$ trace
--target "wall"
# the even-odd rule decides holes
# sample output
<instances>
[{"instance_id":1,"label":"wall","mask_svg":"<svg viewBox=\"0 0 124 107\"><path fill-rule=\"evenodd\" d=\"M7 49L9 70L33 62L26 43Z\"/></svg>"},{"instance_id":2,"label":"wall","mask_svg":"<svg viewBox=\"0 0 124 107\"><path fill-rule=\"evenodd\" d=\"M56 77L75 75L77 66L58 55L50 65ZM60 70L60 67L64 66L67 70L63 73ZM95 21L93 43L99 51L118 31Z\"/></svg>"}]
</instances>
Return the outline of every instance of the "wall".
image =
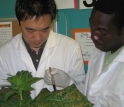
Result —
<instances>
[{"instance_id":1,"label":"wall","mask_svg":"<svg viewBox=\"0 0 124 107\"><path fill-rule=\"evenodd\" d=\"M62 10L58 10L58 15L57 22L58 28L58 32L66 35L70 37L72 36L71 31L72 29L79 28L89 28L89 19L91 11L91 9L79 9L81 10L77 9L79 10L69 9L60 9ZM66 24L67 26L67 35L66 32ZM67 24L66 22L67 19Z\"/></svg>"},{"instance_id":2,"label":"wall","mask_svg":"<svg viewBox=\"0 0 124 107\"><path fill-rule=\"evenodd\" d=\"M15 18L15 14L14 10L15 8L15 4L16 0L0 0L0 19L7 18Z\"/></svg>"}]
</instances>

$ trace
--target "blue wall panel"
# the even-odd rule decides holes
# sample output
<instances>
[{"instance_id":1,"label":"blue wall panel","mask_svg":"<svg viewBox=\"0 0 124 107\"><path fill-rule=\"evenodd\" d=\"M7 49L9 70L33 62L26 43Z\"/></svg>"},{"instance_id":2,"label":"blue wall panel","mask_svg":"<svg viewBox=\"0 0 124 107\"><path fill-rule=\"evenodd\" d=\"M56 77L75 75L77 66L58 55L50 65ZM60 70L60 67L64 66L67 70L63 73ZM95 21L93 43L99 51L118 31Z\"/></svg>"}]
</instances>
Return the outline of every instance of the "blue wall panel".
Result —
<instances>
[{"instance_id":1,"label":"blue wall panel","mask_svg":"<svg viewBox=\"0 0 124 107\"><path fill-rule=\"evenodd\" d=\"M15 9L14 11L15 7L15 4L16 0L0 0L0 18L15 18Z\"/></svg>"},{"instance_id":2,"label":"blue wall panel","mask_svg":"<svg viewBox=\"0 0 124 107\"><path fill-rule=\"evenodd\" d=\"M60 9L62 10L58 10L57 22L58 24L57 23L58 27L58 32L62 34L66 35L66 19L67 21L67 36L71 37L71 29L78 28L89 28L89 19L91 11L91 9L78 10L70 9Z\"/></svg>"}]
</instances>

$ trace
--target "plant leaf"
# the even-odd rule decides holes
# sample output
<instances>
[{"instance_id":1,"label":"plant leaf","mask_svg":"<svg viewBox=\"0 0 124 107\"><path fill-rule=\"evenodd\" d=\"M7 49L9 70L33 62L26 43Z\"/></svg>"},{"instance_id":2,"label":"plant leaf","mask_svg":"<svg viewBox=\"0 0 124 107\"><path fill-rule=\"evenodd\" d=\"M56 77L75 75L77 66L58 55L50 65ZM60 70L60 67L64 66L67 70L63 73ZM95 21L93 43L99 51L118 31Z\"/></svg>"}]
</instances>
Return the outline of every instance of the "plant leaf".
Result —
<instances>
[{"instance_id":1,"label":"plant leaf","mask_svg":"<svg viewBox=\"0 0 124 107\"><path fill-rule=\"evenodd\" d=\"M7 99L11 96L17 92L13 91L10 91L12 92L8 92L5 96L5 101L7 101Z\"/></svg>"},{"instance_id":2,"label":"plant leaf","mask_svg":"<svg viewBox=\"0 0 124 107\"><path fill-rule=\"evenodd\" d=\"M25 87L24 86L22 90L25 91L31 91L35 89L27 85Z\"/></svg>"},{"instance_id":3,"label":"plant leaf","mask_svg":"<svg viewBox=\"0 0 124 107\"><path fill-rule=\"evenodd\" d=\"M32 78L30 78L26 80L27 83L31 85L32 84L42 79L43 78L34 77Z\"/></svg>"},{"instance_id":4,"label":"plant leaf","mask_svg":"<svg viewBox=\"0 0 124 107\"><path fill-rule=\"evenodd\" d=\"M28 105L29 105L32 100L30 96L28 96L23 100L23 104Z\"/></svg>"}]
</instances>

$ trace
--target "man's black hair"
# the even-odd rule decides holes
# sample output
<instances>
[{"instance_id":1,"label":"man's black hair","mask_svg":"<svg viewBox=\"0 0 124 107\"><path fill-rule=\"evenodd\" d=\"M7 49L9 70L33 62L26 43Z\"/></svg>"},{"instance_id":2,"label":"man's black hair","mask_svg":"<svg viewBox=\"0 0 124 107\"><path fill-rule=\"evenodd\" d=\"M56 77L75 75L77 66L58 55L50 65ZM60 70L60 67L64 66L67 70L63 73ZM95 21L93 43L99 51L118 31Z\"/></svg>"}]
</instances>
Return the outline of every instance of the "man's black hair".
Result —
<instances>
[{"instance_id":1,"label":"man's black hair","mask_svg":"<svg viewBox=\"0 0 124 107\"><path fill-rule=\"evenodd\" d=\"M22 20L27 20L25 19L31 18L35 16L36 16L36 19L40 17L41 16L49 14L51 16L51 20L54 20L56 17L56 5L54 0L18 0L16 1L15 10L16 16L19 22Z\"/></svg>"},{"instance_id":2,"label":"man's black hair","mask_svg":"<svg viewBox=\"0 0 124 107\"><path fill-rule=\"evenodd\" d=\"M124 27L124 0L97 0L93 7L93 11L94 9L106 14L110 15L114 15L114 19L113 22L118 28L119 30L123 29L121 28Z\"/></svg>"}]
</instances>

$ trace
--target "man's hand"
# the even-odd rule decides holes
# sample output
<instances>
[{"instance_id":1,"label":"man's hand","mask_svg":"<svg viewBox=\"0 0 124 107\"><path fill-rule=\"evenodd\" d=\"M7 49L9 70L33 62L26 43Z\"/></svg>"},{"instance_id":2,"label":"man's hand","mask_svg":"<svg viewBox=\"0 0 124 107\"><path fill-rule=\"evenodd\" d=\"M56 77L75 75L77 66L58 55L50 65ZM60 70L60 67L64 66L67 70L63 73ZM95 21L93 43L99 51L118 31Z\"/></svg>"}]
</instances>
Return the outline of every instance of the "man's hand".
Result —
<instances>
[{"instance_id":1,"label":"man's hand","mask_svg":"<svg viewBox=\"0 0 124 107\"><path fill-rule=\"evenodd\" d=\"M52 68L51 72L49 71L49 69L46 70L45 72L45 75L44 75L44 81L46 84L48 84L48 85L52 85L51 75L53 75L54 78L54 81L55 81L55 85L59 87L65 88L66 87L69 86L69 83L70 83L71 77L66 73L63 71L55 68ZM51 74L50 74L51 73Z\"/></svg>"}]
</instances>

